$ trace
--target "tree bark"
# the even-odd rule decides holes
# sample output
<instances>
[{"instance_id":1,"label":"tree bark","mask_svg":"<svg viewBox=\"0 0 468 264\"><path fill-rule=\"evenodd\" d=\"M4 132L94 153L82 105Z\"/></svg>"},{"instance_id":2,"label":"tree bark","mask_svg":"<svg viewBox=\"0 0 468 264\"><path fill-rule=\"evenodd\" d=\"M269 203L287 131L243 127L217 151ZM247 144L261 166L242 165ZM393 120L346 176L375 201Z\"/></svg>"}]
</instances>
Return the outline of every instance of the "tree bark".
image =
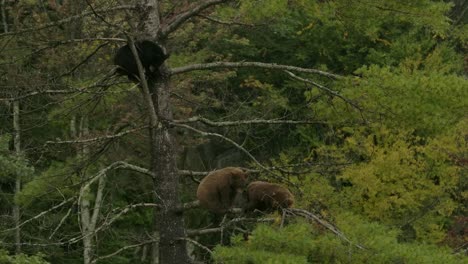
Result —
<instances>
[{"instance_id":1,"label":"tree bark","mask_svg":"<svg viewBox=\"0 0 468 264\"><path fill-rule=\"evenodd\" d=\"M152 130L152 134L151 139L153 142L152 146L154 150L152 160L154 172L156 176L154 182L156 193L159 196L160 202L163 206L158 212L157 218L159 223L159 231L160 235L159 244L159 263L189 263L191 262L186 250L185 229L183 214L176 210L180 205L178 189L179 185L179 176L176 164L176 160L175 143L170 132L168 123L163 120L172 120L172 111L170 105L170 83L169 76L166 72L160 80L156 84L156 92L157 96L153 96L153 104L156 104L155 100L157 100L159 118L160 122L157 128Z\"/></svg>"},{"instance_id":2,"label":"tree bark","mask_svg":"<svg viewBox=\"0 0 468 264\"><path fill-rule=\"evenodd\" d=\"M20 102L17 100L13 102L13 121L14 139L13 137L15 155L20 157L21 153L21 137L20 114ZM12 209L12 213L14 224L17 228L16 227L14 236L15 246L15 251L17 254L21 253L21 228L19 227L21 215L20 214L20 208L15 202ZM2 0L1 5L1 12L3 28L4 33L8 33L9 29L8 26L8 22L6 10L6 1ZM21 190L21 175L17 175L15 180L15 184L14 195L18 194Z\"/></svg>"},{"instance_id":3,"label":"tree bark","mask_svg":"<svg viewBox=\"0 0 468 264\"><path fill-rule=\"evenodd\" d=\"M20 105L19 101L13 101L13 116L14 138L14 146L16 156L21 156L21 146L20 139L21 141L20 112ZM21 229L19 226L20 224L20 208L15 202L13 208L13 213L14 225L18 227L15 230L15 246L16 244L15 250L17 254L21 253ZM16 196L21 190L21 175L17 175L15 182L15 190L14 192Z\"/></svg>"},{"instance_id":4,"label":"tree bark","mask_svg":"<svg viewBox=\"0 0 468 264\"><path fill-rule=\"evenodd\" d=\"M163 206L159 210L155 212L155 223L158 227L159 235L159 254L152 254L152 258L158 255L159 259L158 263L165 264L192 263L186 251L185 230L183 215L176 210L180 204L178 191L179 183L179 176L176 164L176 154L174 140L169 129L169 124L165 120L172 120L172 111L170 101L170 75L168 70L164 65L160 68L161 76L156 82L148 82L149 89L141 89L147 99L149 91L153 91L148 107L149 111L155 111L150 113L150 120L155 113L157 117L157 125L150 125L151 155L151 165L154 176L155 199ZM141 0L139 4L140 14L141 20L138 27L145 39L157 40L161 25L159 13L159 1L155 0ZM151 263L156 263L154 258ZM160 39L159 45L163 44Z\"/></svg>"},{"instance_id":5,"label":"tree bark","mask_svg":"<svg viewBox=\"0 0 468 264\"><path fill-rule=\"evenodd\" d=\"M99 218L104 189L106 184L106 175L99 178L99 180L93 207L91 209L91 192L90 188L91 184L86 184L86 172L82 172L82 177L84 184L82 191L81 191L79 204L80 208L80 219L81 233L83 237L83 263L88 264L92 263L93 256L95 248L95 242L94 240L97 222ZM89 124L88 117L81 117L79 135L86 137L89 135ZM78 153L78 157L82 160L88 159L89 153L89 148L85 143L82 148ZM76 116L73 115L71 125L71 135L76 134L76 125L75 127Z\"/></svg>"}]
</instances>

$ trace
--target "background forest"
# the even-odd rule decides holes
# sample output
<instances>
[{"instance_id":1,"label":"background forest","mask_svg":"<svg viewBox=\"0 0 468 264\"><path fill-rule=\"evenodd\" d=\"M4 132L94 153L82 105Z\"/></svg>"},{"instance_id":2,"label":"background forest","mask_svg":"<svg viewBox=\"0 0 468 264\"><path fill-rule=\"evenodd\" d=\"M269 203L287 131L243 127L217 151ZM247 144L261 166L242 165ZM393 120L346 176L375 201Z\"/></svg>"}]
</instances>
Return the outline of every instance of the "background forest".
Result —
<instances>
[{"instance_id":1,"label":"background forest","mask_svg":"<svg viewBox=\"0 0 468 264\"><path fill-rule=\"evenodd\" d=\"M157 196L168 178L176 179L171 186L176 190L170 204L184 203L185 210L179 222L186 237L171 237L172 241L183 240L191 259L196 262L251 263L468 263L468 176L468 1L415 0L411 1L385 0L215 0L183 1L129 0L1 0L0 63L0 263L161 263L159 247L165 230L160 206L169 200ZM170 81L169 99L161 104L172 111L172 119L161 122L175 141L170 146L177 165L175 174L160 174L154 162L155 153L150 100L144 89L122 77L113 74L113 56L118 48L149 30L140 26L152 16L160 17L155 40L162 44L171 57L165 62ZM295 207L303 209L319 220L289 215L285 225L278 213L252 217L236 215L222 222L205 209L192 206L199 181L212 170L227 166L245 167L251 171L251 180L260 179L285 185L295 196Z\"/></svg>"}]
</instances>

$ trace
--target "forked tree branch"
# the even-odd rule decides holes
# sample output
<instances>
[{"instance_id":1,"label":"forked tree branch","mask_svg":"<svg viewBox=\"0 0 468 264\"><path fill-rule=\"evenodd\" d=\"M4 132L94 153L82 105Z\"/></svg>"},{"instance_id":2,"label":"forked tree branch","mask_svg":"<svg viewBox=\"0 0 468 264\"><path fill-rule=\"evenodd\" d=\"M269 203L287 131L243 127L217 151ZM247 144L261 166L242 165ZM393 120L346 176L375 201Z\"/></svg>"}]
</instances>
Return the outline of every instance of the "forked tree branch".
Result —
<instances>
[{"instance_id":1,"label":"forked tree branch","mask_svg":"<svg viewBox=\"0 0 468 264\"><path fill-rule=\"evenodd\" d=\"M159 34L161 38L165 38L172 32L176 30L186 21L192 17L196 16L197 15L204 10L212 6L226 2L230 1L232 0L206 0L196 6L189 8L189 10L179 14L171 21L169 21L167 25L163 26Z\"/></svg>"},{"instance_id":2,"label":"forked tree branch","mask_svg":"<svg viewBox=\"0 0 468 264\"><path fill-rule=\"evenodd\" d=\"M0 232L6 232L18 229L19 228L28 223L41 217L52 211L61 207L69 202L70 202L76 199L76 197L74 196L63 201L59 204L52 207L47 210L40 213L35 216L30 218L26 220L20 224L12 228L3 230L1 231Z\"/></svg>"}]
</instances>

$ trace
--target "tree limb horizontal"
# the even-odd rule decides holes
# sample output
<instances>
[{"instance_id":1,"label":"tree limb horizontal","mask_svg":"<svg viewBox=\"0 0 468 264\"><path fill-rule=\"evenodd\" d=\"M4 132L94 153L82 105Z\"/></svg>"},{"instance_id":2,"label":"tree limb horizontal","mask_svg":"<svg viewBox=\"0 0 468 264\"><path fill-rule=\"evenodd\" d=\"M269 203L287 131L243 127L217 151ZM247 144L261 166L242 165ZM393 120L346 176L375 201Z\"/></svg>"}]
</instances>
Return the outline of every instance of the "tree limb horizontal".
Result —
<instances>
[{"instance_id":1,"label":"tree limb horizontal","mask_svg":"<svg viewBox=\"0 0 468 264\"><path fill-rule=\"evenodd\" d=\"M102 137L98 137L86 139L69 140L61 141L46 141L45 145L52 144L76 144L80 143L81 144L88 143L105 140L117 138L143 129L148 128L148 126L144 126L124 131L121 132L116 134L103 136Z\"/></svg>"},{"instance_id":2,"label":"tree limb horizontal","mask_svg":"<svg viewBox=\"0 0 468 264\"><path fill-rule=\"evenodd\" d=\"M276 218L234 218L225 224L219 227L215 228L200 229L194 230L187 230L187 236L195 236L214 233L218 233L223 231L226 227L235 223L242 222L255 222L259 223L268 222L274 222Z\"/></svg>"},{"instance_id":3,"label":"tree limb horizontal","mask_svg":"<svg viewBox=\"0 0 468 264\"><path fill-rule=\"evenodd\" d=\"M226 121L220 122L213 121L203 117L197 116L184 120L173 120L172 122L180 124L187 123L201 122L207 125L215 127L232 126L240 125L259 124L328 124L324 121L314 121L302 120L304 121L274 119L268 120L257 119L251 120Z\"/></svg>"},{"instance_id":4,"label":"tree limb horizontal","mask_svg":"<svg viewBox=\"0 0 468 264\"><path fill-rule=\"evenodd\" d=\"M248 67L269 69L276 70L283 70L298 72L316 74L328 77L334 79L339 79L343 78L343 76L319 70L315 69L303 68L294 66L277 64L275 63L249 62L213 62L215 63L197 64L189 65L181 67L171 69L171 74L173 75L199 70L221 69L224 68L244 68Z\"/></svg>"}]
</instances>

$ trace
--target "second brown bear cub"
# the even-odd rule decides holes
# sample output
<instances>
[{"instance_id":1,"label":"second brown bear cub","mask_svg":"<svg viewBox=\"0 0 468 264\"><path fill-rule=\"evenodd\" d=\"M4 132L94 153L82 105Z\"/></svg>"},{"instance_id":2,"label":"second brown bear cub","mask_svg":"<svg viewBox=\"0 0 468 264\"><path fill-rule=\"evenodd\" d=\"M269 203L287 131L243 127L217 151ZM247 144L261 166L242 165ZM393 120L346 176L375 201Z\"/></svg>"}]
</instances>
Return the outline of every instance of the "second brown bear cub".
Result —
<instances>
[{"instance_id":1,"label":"second brown bear cub","mask_svg":"<svg viewBox=\"0 0 468 264\"><path fill-rule=\"evenodd\" d=\"M197 197L200 202L200 205L217 214L224 214L232 207L237 196L241 195L247 183L248 174L240 168L234 167L226 167L209 173L200 183L197 190Z\"/></svg>"},{"instance_id":2,"label":"second brown bear cub","mask_svg":"<svg viewBox=\"0 0 468 264\"><path fill-rule=\"evenodd\" d=\"M294 197L292 193L286 188L279 185L262 181L256 181L249 184L247 188L247 194L245 195L247 198L247 204L245 207L245 211L252 211L256 209L262 211L271 211L278 210L282 208L291 208L294 202Z\"/></svg>"}]
</instances>

